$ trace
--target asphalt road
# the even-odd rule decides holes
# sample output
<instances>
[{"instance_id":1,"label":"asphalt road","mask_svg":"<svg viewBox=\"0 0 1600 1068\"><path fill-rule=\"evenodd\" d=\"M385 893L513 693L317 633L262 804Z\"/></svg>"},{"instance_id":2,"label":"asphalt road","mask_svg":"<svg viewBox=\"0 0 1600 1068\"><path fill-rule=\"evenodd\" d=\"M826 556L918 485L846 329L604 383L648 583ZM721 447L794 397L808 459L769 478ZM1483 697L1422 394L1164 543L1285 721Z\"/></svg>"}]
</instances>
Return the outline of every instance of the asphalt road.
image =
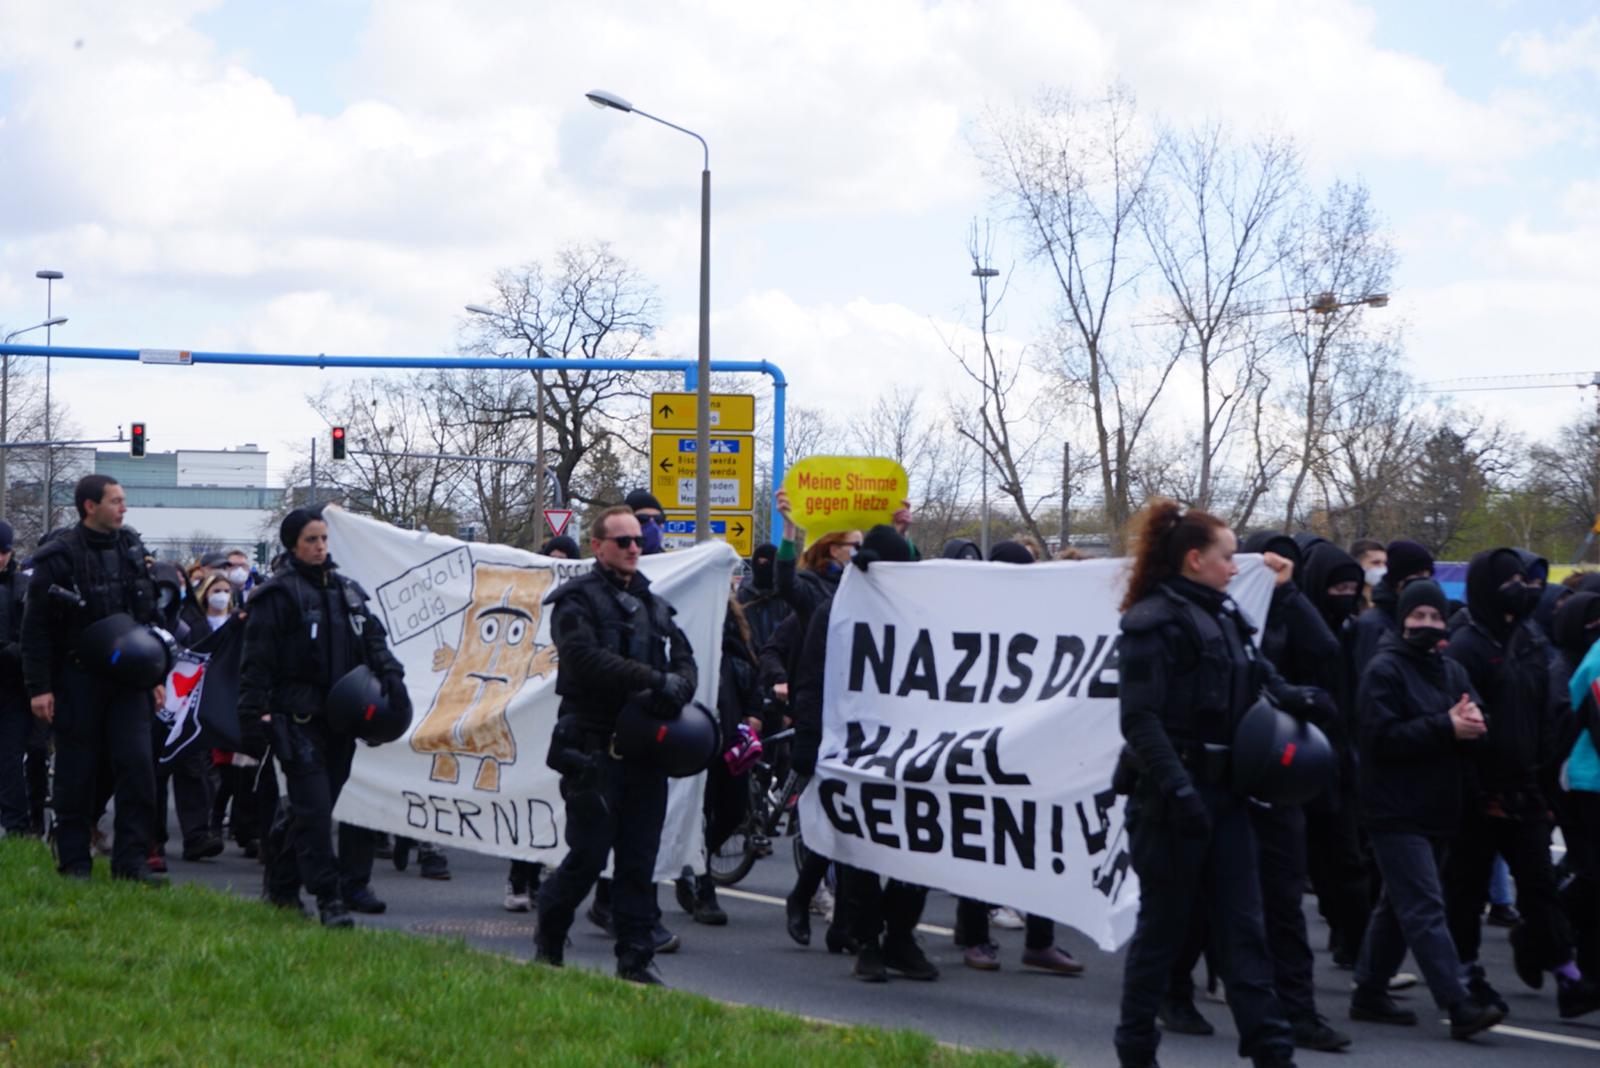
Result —
<instances>
[{"instance_id":1,"label":"asphalt road","mask_svg":"<svg viewBox=\"0 0 1600 1068\"><path fill-rule=\"evenodd\" d=\"M1110 1039L1116 1020L1122 961L1062 927L1057 940L1088 967L1082 978L1059 977L1021 968L1022 932L997 930L1003 970L986 974L965 968L950 938L956 901L945 893L930 894L922 937L925 949L944 974L934 983L894 979L887 984L866 985L850 978L851 958L828 954L821 946L822 923L814 917L814 946L798 948L784 932L781 900L794 875L787 849L759 863L744 883L719 895L731 922L721 929L696 925L677 908L669 885L659 891L666 924L683 937L680 951L657 959L667 984L730 1002L760 1005L821 1019L917 1029L961 1046L1044 1052L1081 1068L1116 1065ZM1423 988L1414 988L1406 1000L1424 1019L1415 1029L1350 1022L1345 1016L1350 978L1319 953L1317 978L1320 1008L1356 1041L1345 1054L1299 1053L1300 1065L1466 1068L1471 1065L1534 1064L1591 1068L1600 1063L1600 1012L1578 1021L1560 1021L1549 984L1542 993L1526 989L1514 976L1503 930L1488 928L1484 955L1493 980L1512 1005L1512 1016L1495 1032L1469 1044L1451 1041ZM464 940L481 949L519 958L532 956L533 916L503 911L505 860L450 850L451 881L423 880L413 864L405 874L378 860L372 887L390 905L385 915L358 917L358 923ZM1160 1056L1168 1066L1238 1066L1236 1035L1224 1004L1201 1000L1200 1009L1218 1029L1215 1037L1167 1036ZM231 846L221 858L200 862L169 861L174 881L194 880L254 897L260 893L260 866ZM610 971L615 965L610 940L579 916L567 954L568 965ZM1326 931L1311 908L1312 944L1325 943Z\"/></svg>"}]
</instances>

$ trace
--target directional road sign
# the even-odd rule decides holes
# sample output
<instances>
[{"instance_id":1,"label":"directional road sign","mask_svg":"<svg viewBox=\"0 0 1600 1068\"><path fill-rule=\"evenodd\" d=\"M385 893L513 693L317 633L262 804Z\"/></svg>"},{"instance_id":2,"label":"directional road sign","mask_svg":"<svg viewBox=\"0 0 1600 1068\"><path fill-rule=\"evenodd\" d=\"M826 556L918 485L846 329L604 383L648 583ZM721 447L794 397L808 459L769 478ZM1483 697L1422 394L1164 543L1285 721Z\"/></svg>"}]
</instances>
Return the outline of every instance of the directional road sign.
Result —
<instances>
[{"instance_id":1,"label":"directional road sign","mask_svg":"<svg viewBox=\"0 0 1600 1068\"><path fill-rule=\"evenodd\" d=\"M754 458L754 438L746 435L719 435L710 438L710 507L715 510L748 511L753 507ZM691 508L695 505L695 486L697 467L697 437L674 433L652 434L651 461L652 492L666 510Z\"/></svg>"},{"instance_id":2,"label":"directional road sign","mask_svg":"<svg viewBox=\"0 0 1600 1068\"><path fill-rule=\"evenodd\" d=\"M727 541L740 556L748 558L753 552L754 525L752 513L716 515L710 521L711 536L715 539ZM692 513L667 511L664 520L664 547L669 550L692 547L695 543L696 521Z\"/></svg>"},{"instance_id":3,"label":"directional road sign","mask_svg":"<svg viewBox=\"0 0 1600 1068\"><path fill-rule=\"evenodd\" d=\"M753 395L741 394L710 394L710 426L713 431L721 433L752 433L755 429L755 399ZM692 431L696 429L697 398L695 393L674 393L658 392L651 395L651 424L653 430L681 430Z\"/></svg>"}]
</instances>

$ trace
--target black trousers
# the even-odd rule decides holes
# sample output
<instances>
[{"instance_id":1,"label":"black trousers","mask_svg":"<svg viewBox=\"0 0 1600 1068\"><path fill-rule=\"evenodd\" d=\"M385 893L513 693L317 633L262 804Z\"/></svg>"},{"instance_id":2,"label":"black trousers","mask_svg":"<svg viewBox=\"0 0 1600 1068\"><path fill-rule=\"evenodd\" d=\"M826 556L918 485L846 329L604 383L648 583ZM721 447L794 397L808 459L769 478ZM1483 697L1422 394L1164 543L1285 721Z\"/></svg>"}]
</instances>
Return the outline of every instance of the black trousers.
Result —
<instances>
[{"instance_id":1,"label":"black trousers","mask_svg":"<svg viewBox=\"0 0 1600 1068\"><path fill-rule=\"evenodd\" d=\"M341 897L347 900L355 893L369 886L375 860L376 848L381 832L340 821L338 828L337 864L339 871Z\"/></svg>"},{"instance_id":2,"label":"black trousers","mask_svg":"<svg viewBox=\"0 0 1600 1068\"><path fill-rule=\"evenodd\" d=\"M992 941L990 934L990 904L969 898L958 898L956 915L957 944L968 946L986 944ZM1024 921L1025 927L1025 947L1030 950L1049 949L1054 943L1054 922L1047 917L1026 914Z\"/></svg>"},{"instance_id":3,"label":"black trousers","mask_svg":"<svg viewBox=\"0 0 1600 1068\"><path fill-rule=\"evenodd\" d=\"M658 914L654 881L654 871L666 809L667 786L665 774L637 762L617 760L601 753L595 770L582 776L564 776L560 788L566 803L566 835L569 851L559 866L540 886L538 905L540 938L564 939L578 907L603 872L608 854L614 854L611 899L617 956L645 963L654 955L652 933Z\"/></svg>"},{"instance_id":4,"label":"black trousers","mask_svg":"<svg viewBox=\"0 0 1600 1068\"><path fill-rule=\"evenodd\" d=\"M59 677L55 690L56 771L54 787L57 850L61 871L86 871L91 867L90 834L103 802L96 787L107 763L112 776L115 807L112 873L130 876L145 870L156 817L156 792L151 723L154 714L152 694L147 691L118 689L77 669L68 669Z\"/></svg>"},{"instance_id":5,"label":"black trousers","mask_svg":"<svg viewBox=\"0 0 1600 1068\"><path fill-rule=\"evenodd\" d=\"M1306 820L1304 810L1297 806L1267 808L1253 804L1249 810L1259 846L1260 879L1267 946L1272 965L1273 984L1281 1004L1290 1021L1312 1019L1317 1014L1314 996L1314 957L1309 941L1302 902L1307 882Z\"/></svg>"},{"instance_id":6,"label":"black trousers","mask_svg":"<svg viewBox=\"0 0 1600 1068\"><path fill-rule=\"evenodd\" d=\"M1319 910L1334 934L1334 959L1350 966L1359 954L1375 898L1375 892L1362 846L1357 816L1357 804L1353 794L1342 794L1336 808L1309 807L1305 810L1308 876L1318 900Z\"/></svg>"},{"instance_id":7,"label":"black trousers","mask_svg":"<svg viewBox=\"0 0 1600 1068\"><path fill-rule=\"evenodd\" d=\"M1544 820L1510 820L1474 814L1466 819L1458 842L1453 847L1443 875L1449 929L1463 963L1477 962L1481 943L1481 918L1486 902L1491 870L1497 853L1505 859L1516 884L1516 907L1522 915L1530 950L1542 969L1549 970L1573 959L1573 933L1558 897L1550 855L1551 827Z\"/></svg>"},{"instance_id":8,"label":"black trousers","mask_svg":"<svg viewBox=\"0 0 1600 1068\"><path fill-rule=\"evenodd\" d=\"M197 844L209 835L211 810L215 787L215 770L212 764L210 749L197 744L190 744L179 756L165 764L157 763L157 779L156 818L153 830L153 844L157 850L164 849L168 838L167 817L169 788L176 805L179 826L184 845ZM159 756L166 728L158 719L151 743L155 752Z\"/></svg>"},{"instance_id":9,"label":"black trousers","mask_svg":"<svg viewBox=\"0 0 1600 1068\"><path fill-rule=\"evenodd\" d=\"M29 830L32 820L27 776L25 767L28 747L35 721L26 692L18 685L8 686L0 697L0 829L9 834L25 833Z\"/></svg>"},{"instance_id":10,"label":"black trousers","mask_svg":"<svg viewBox=\"0 0 1600 1068\"><path fill-rule=\"evenodd\" d=\"M266 887L273 896L291 897L302 883L323 905L340 899L341 893L340 873L333 849L333 808L348 777L354 754L355 738L332 731L320 716L301 725L280 717L273 717L274 753L283 768L288 796L280 806L264 847L267 852Z\"/></svg>"},{"instance_id":11,"label":"black trousers","mask_svg":"<svg viewBox=\"0 0 1600 1068\"><path fill-rule=\"evenodd\" d=\"M1578 966L1585 976L1600 976L1600 793L1573 790L1567 794L1564 806L1564 833L1572 875L1559 892L1573 929Z\"/></svg>"},{"instance_id":12,"label":"black trousers","mask_svg":"<svg viewBox=\"0 0 1600 1068\"><path fill-rule=\"evenodd\" d=\"M837 866L840 895L850 901L850 934L862 945L879 943L880 937L886 944L903 944L913 940L916 925L920 922L927 894L926 888L891 878L881 879L876 872L841 864Z\"/></svg>"},{"instance_id":13,"label":"black trousers","mask_svg":"<svg viewBox=\"0 0 1600 1068\"><path fill-rule=\"evenodd\" d=\"M1383 878L1383 890L1373 911L1355 971L1356 986L1375 994L1387 994L1387 985L1410 948L1438 1006L1446 1010L1467 996L1462 973L1462 960L1446 920L1441 872L1447 867L1450 849L1445 841L1412 834L1374 831L1368 836ZM1486 894L1487 869L1478 889Z\"/></svg>"},{"instance_id":14,"label":"black trousers","mask_svg":"<svg viewBox=\"0 0 1600 1068\"><path fill-rule=\"evenodd\" d=\"M1209 837L1190 837L1179 832L1169 823L1162 798L1143 792L1129 801L1128 822L1133 866L1140 879L1140 903L1136 929L1126 953L1120 1019L1114 1038L1120 1056L1127 1061L1152 1058L1160 1042L1156 1015L1189 932L1197 900L1205 908L1210 952L1227 987L1229 1003L1240 1037L1241 1056L1293 1052L1292 1033L1276 993L1263 922L1257 843L1246 801L1220 789L1203 785L1197 788L1211 813L1213 827Z\"/></svg>"}]
</instances>

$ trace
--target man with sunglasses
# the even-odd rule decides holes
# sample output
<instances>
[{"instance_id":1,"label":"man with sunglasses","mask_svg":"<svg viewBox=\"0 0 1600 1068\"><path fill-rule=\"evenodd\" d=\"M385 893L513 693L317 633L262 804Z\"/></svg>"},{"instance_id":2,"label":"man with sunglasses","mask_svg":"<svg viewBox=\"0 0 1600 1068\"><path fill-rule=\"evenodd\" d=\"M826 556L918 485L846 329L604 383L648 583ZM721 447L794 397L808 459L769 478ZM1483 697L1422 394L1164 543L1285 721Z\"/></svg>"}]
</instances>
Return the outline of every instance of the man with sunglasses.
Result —
<instances>
[{"instance_id":1,"label":"man with sunglasses","mask_svg":"<svg viewBox=\"0 0 1600 1068\"><path fill-rule=\"evenodd\" d=\"M658 918L653 877L666 806L667 779L660 769L612 754L611 740L620 711L632 700L645 700L666 720L692 698L698 681L691 643L673 620L674 609L637 570L645 539L632 509L625 505L604 509L591 523L590 544L596 562L592 571L557 588L545 601L552 606L551 633L560 655L556 689L561 698L557 733L569 853L539 892L536 959L559 966L575 912L603 869L608 853L614 853L612 905L618 976L637 983L660 984L651 962L656 950L652 933Z\"/></svg>"}]
</instances>

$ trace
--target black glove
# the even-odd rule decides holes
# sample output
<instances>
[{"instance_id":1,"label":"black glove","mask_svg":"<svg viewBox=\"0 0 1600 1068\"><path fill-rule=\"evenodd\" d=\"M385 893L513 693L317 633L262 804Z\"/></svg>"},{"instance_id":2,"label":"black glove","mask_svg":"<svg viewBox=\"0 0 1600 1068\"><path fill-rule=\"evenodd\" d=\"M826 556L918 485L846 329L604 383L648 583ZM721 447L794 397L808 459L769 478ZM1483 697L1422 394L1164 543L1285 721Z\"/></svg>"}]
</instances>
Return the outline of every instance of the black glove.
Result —
<instances>
[{"instance_id":1,"label":"black glove","mask_svg":"<svg viewBox=\"0 0 1600 1068\"><path fill-rule=\"evenodd\" d=\"M692 682L684 676L676 673L658 673L655 686L657 692L679 707L685 705L693 698L695 688Z\"/></svg>"},{"instance_id":2,"label":"black glove","mask_svg":"<svg viewBox=\"0 0 1600 1068\"><path fill-rule=\"evenodd\" d=\"M818 757L818 746L806 744L803 740L797 739L791 754L791 762L794 770L804 776L809 777L815 774Z\"/></svg>"},{"instance_id":3,"label":"black glove","mask_svg":"<svg viewBox=\"0 0 1600 1068\"><path fill-rule=\"evenodd\" d=\"M1166 796L1171 825L1181 834L1190 838L1203 838L1209 836L1212 828L1211 816L1203 800L1191 784L1186 784Z\"/></svg>"},{"instance_id":4,"label":"black glove","mask_svg":"<svg viewBox=\"0 0 1600 1068\"><path fill-rule=\"evenodd\" d=\"M383 676L384 693L391 707L397 712L408 717L412 715L413 707L404 680L403 671L391 671Z\"/></svg>"}]
</instances>

